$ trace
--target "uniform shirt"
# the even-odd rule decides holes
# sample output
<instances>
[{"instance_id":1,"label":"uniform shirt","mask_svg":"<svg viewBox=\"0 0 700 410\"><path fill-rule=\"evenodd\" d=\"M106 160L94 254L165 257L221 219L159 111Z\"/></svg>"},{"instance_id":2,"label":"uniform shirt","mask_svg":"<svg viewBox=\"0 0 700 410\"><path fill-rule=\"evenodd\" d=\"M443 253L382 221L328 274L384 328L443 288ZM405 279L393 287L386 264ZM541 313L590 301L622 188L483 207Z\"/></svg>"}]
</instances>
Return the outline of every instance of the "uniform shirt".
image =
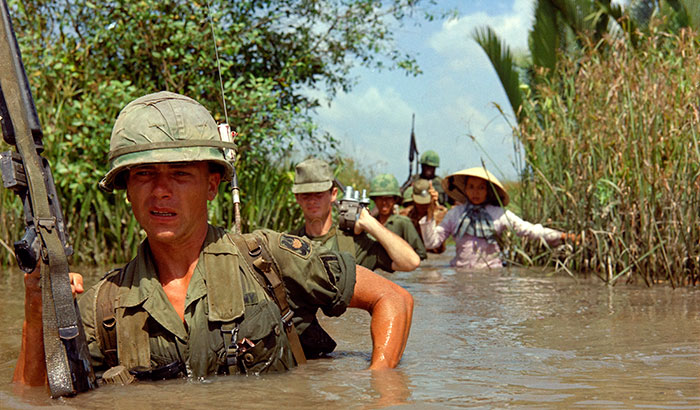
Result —
<instances>
[{"instance_id":1,"label":"uniform shirt","mask_svg":"<svg viewBox=\"0 0 700 410\"><path fill-rule=\"evenodd\" d=\"M321 246L334 251L341 251L351 253L354 251L355 263L371 270L381 269L388 272L395 272L392 268L392 259L381 244L365 232L360 233L359 235L352 235L341 230L334 224L326 235L316 237L312 237L306 233L304 225L292 232L293 234L310 240L316 245Z\"/></svg>"},{"instance_id":2,"label":"uniform shirt","mask_svg":"<svg viewBox=\"0 0 700 410\"><path fill-rule=\"evenodd\" d=\"M451 266L464 267L474 269L503 267L500 257L500 246L496 243L489 243L486 239L465 234L461 237L455 238L456 244L456 255L451 262ZM557 244L561 239L561 232L525 221L513 213L498 206L486 205L485 209L491 216L496 234L500 234L506 229L512 229L517 236L525 236L532 239L542 239L551 244ZM446 238L455 233L466 205L458 205L449 211L438 227L434 220L428 221L426 216L420 219L420 225L426 247L431 248L443 243Z\"/></svg>"},{"instance_id":3,"label":"uniform shirt","mask_svg":"<svg viewBox=\"0 0 700 410\"><path fill-rule=\"evenodd\" d=\"M189 374L195 377L203 377L221 371L221 359L225 354L224 337L221 330L227 325L239 323L238 342L246 338L254 344L240 362L241 372L258 373L273 370L285 370L296 365L280 317L280 310L243 259L241 250L236 247L223 229L210 227L188 288L185 302L184 323L177 314L167 297L158 279L147 240L142 243L135 259L129 263L115 305L117 324L117 343L135 344L123 354L119 351L119 362L129 368L136 364L154 368L178 361L186 364ZM328 316L338 316L346 310L354 291L355 277L354 261L351 256L314 248L307 240L267 230L253 233L262 240L280 271L288 293L289 304L294 312L293 320L300 334L313 321L319 307ZM95 314L96 286L80 297L79 303L89 348L96 370L103 366L104 358L95 335ZM149 358L129 361L129 354L142 355L150 351ZM139 315L143 317L143 324L132 325ZM134 333L121 337L130 330Z\"/></svg>"},{"instance_id":4,"label":"uniform shirt","mask_svg":"<svg viewBox=\"0 0 700 410\"><path fill-rule=\"evenodd\" d=\"M426 249L420 236L410 219L405 216L393 214L391 214L384 225L389 230L403 239L412 247L422 260L426 259L427 257Z\"/></svg>"}]
</instances>

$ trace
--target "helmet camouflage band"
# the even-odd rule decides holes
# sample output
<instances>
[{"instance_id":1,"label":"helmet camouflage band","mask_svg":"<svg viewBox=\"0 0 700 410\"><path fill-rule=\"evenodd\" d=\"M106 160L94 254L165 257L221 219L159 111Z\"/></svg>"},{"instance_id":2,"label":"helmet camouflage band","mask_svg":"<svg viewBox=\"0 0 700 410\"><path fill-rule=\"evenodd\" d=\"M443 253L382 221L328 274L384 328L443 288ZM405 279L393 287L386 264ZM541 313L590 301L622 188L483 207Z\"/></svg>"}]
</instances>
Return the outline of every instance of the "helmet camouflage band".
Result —
<instances>
[{"instance_id":1,"label":"helmet camouflage band","mask_svg":"<svg viewBox=\"0 0 700 410\"><path fill-rule=\"evenodd\" d=\"M396 178L391 174L380 174L372 179L370 183L370 192L369 194L370 198L382 196L392 196L396 197L397 203L400 203L402 199L398 182Z\"/></svg>"},{"instance_id":2,"label":"helmet camouflage band","mask_svg":"<svg viewBox=\"0 0 700 410\"><path fill-rule=\"evenodd\" d=\"M201 161L213 162L219 165L223 171L222 179L230 182L233 172L233 166L224 156L223 148L236 149L233 143L222 142L218 132L216 123L206 108L191 98L177 94L163 91L138 98L122 109L115 122L111 135L109 158L112 167L100 183L100 188L108 192L125 188L125 173L131 167L142 164Z\"/></svg>"},{"instance_id":3,"label":"helmet camouflage band","mask_svg":"<svg viewBox=\"0 0 700 410\"><path fill-rule=\"evenodd\" d=\"M440 165L440 160L439 156L436 152L432 150L427 150L429 151L425 151L420 157L419 162L421 164L437 167L441 166Z\"/></svg>"}]
</instances>

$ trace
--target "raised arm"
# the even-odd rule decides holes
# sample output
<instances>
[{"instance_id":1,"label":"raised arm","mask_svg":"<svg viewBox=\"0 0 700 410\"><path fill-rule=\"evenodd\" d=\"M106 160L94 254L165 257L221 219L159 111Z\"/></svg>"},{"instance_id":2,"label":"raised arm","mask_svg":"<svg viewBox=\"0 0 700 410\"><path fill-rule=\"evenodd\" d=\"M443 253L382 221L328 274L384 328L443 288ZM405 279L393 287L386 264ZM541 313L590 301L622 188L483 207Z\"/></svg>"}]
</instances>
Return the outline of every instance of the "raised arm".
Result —
<instances>
[{"instance_id":1,"label":"raised arm","mask_svg":"<svg viewBox=\"0 0 700 410\"><path fill-rule=\"evenodd\" d=\"M25 273L24 277L25 289L25 317L23 325L22 341L19 355L13 378L14 383L32 386L41 386L47 384L46 362L45 358L43 336L42 309L42 296L40 284L40 274L41 264L31 273ZM76 273L70 273L72 294L83 293L83 279L81 275Z\"/></svg>"},{"instance_id":2,"label":"raised arm","mask_svg":"<svg viewBox=\"0 0 700 410\"><path fill-rule=\"evenodd\" d=\"M357 264L356 269L356 282L353 296L350 302L350 307L363 309L369 312L371 316L371 332L373 348L370 369L375 370L396 367L400 360L406 345L411 325L413 308L413 298L407 290L389 280Z\"/></svg>"},{"instance_id":3,"label":"raised arm","mask_svg":"<svg viewBox=\"0 0 700 410\"><path fill-rule=\"evenodd\" d=\"M392 269L398 271L411 271L416 269L420 263L420 258L411 246L403 239L389 230L376 219L370 215L366 208L363 208L355 225L355 235L364 231L373 236L384 248L392 260Z\"/></svg>"}]
</instances>

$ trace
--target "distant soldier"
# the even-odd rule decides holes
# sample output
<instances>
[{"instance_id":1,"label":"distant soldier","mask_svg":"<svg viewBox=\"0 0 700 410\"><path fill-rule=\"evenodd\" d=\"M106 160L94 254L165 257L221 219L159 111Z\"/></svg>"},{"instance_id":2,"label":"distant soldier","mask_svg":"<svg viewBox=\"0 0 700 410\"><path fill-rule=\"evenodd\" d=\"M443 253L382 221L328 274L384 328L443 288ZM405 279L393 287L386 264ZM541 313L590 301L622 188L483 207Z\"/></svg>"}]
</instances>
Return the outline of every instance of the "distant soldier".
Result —
<instances>
[{"instance_id":1,"label":"distant soldier","mask_svg":"<svg viewBox=\"0 0 700 410\"><path fill-rule=\"evenodd\" d=\"M402 198L400 194L399 185L397 180L392 174L380 174L372 179L370 186L370 190L369 197L375 202L377 213L377 220L388 229L409 243L422 260L427 258L426 250L417 229L412 223L410 219L404 216L395 214L394 211L395 206L401 203Z\"/></svg>"},{"instance_id":2,"label":"distant soldier","mask_svg":"<svg viewBox=\"0 0 700 410\"><path fill-rule=\"evenodd\" d=\"M430 182L425 179L417 179L412 186L408 187L404 193L404 204L406 204L406 193L410 193L410 203L401 210L400 214L409 218L418 232L421 236L421 240L423 240L420 228L419 221L422 217L427 215L431 200L429 191L430 187ZM438 225L448 211L446 207L438 204L435 211L434 217ZM436 253L441 253L445 251L445 245L443 241L437 248L427 249L427 252Z\"/></svg>"},{"instance_id":3,"label":"distant soldier","mask_svg":"<svg viewBox=\"0 0 700 410\"><path fill-rule=\"evenodd\" d=\"M421 165L421 173L418 175L413 175L410 182L411 184L420 178L427 180L432 182L434 188L438 193L438 200L441 205L445 205L448 204L449 197L445 193L442 187L442 179L436 175L436 170L440 165L440 159L438 154L432 150L427 150L419 157L419 162Z\"/></svg>"},{"instance_id":4,"label":"distant soldier","mask_svg":"<svg viewBox=\"0 0 700 410\"><path fill-rule=\"evenodd\" d=\"M292 191L304 215L304 225L293 231L295 235L310 239L313 243L333 250L347 252L354 255L357 264L372 270L379 268L389 272L397 271L412 271L420 265L420 258L409 244L399 236L389 230L373 217L366 208L362 208L354 225L354 232L344 232L332 218L332 206L337 197L338 189L335 185L333 175L328 164L324 161L313 158L297 164L295 171L295 179Z\"/></svg>"}]
</instances>

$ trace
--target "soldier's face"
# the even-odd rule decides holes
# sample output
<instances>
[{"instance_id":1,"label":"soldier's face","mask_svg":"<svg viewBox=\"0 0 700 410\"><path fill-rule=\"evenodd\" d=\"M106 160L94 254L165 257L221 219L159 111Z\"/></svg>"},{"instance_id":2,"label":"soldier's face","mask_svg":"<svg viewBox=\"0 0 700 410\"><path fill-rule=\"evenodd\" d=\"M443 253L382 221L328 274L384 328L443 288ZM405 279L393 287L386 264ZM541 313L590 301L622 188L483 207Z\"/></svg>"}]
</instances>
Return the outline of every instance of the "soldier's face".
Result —
<instances>
[{"instance_id":1,"label":"soldier's face","mask_svg":"<svg viewBox=\"0 0 700 410\"><path fill-rule=\"evenodd\" d=\"M149 242L153 243L157 242L185 246L192 242L192 246L200 246L207 229L207 202L214 199L217 193L221 175L217 173L210 173L207 162L192 162L188 163L165 163L141 165L130 169L127 180L127 196L131 204L135 217L148 236Z\"/></svg>"},{"instance_id":2,"label":"soldier's face","mask_svg":"<svg viewBox=\"0 0 700 410\"><path fill-rule=\"evenodd\" d=\"M374 197L373 199L378 210L380 216L384 216L385 217L391 215L393 211L394 205L396 203L396 199L392 196L380 196L378 197Z\"/></svg>"},{"instance_id":3,"label":"soldier's face","mask_svg":"<svg viewBox=\"0 0 700 410\"><path fill-rule=\"evenodd\" d=\"M334 187L329 190L320 192L295 194L295 199L301 208L305 218L307 221L320 220L324 220L329 217L331 214L332 203L336 200L337 194L337 188Z\"/></svg>"},{"instance_id":4,"label":"soldier's face","mask_svg":"<svg viewBox=\"0 0 700 410\"><path fill-rule=\"evenodd\" d=\"M429 179L427 180L433 179L435 175L436 167L429 165L425 164L421 164L421 176L425 179Z\"/></svg>"}]
</instances>

